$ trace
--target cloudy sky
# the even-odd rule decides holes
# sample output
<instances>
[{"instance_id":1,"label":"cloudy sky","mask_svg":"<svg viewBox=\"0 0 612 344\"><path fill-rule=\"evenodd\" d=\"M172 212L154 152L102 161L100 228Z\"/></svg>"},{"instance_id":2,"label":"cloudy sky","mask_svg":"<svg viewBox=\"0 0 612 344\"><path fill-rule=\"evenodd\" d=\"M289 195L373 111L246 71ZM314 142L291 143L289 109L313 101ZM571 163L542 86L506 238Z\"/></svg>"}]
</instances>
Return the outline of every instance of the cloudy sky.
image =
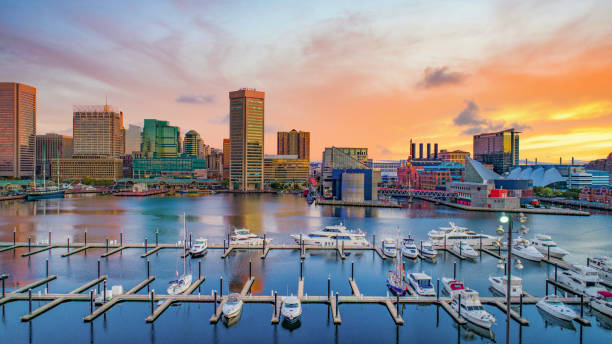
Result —
<instances>
[{"instance_id":1,"label":"cloudy sky","mask_svg":"<svg viewBox=\"0 0 612 344\"><path fill-rule=\"evenodd\" d=\"M557 161L559 157L586 160L603 157L612 150L612 1L534 1L529 6L515 1L213 1L184 0L165 1L1 1L0 5L0 80L27 83L38 88L38 132L71 133L72 105L103 104L105 99L125 112L126 124L140 124L146 118L165 119L187 131L195 128L212 147L222 147L222 139L228 136L228 91L246 87L266 91L266 153L276 154L276 131L294 129L311 131L311 156L316 160L325 146L367 146L373 159L406 159L410 138L418 142L438 142L442 148L471 150L473 133L512 127L521 128L521 158Z\"/></svg>"}]
</instances>

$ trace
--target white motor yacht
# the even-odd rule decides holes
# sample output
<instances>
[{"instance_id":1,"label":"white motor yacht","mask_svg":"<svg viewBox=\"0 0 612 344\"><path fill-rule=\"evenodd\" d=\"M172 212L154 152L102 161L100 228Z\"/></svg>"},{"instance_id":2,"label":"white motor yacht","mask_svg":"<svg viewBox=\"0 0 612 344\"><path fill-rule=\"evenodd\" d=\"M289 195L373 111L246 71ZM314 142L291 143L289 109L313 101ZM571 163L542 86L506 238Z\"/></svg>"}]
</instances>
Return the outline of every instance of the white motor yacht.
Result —
<instances>
[{"instance_id":1,"label":"white motor yacht","mask_svg":"<svg viewBox=\"0 0 612 344\"><path fill-rule=\"evenodd\" d=\"M444 276L441 280L445 292L451 296L451 297L457 295L466 289L463 282L453 279L445 277Z\"/></svg>"},{"instance_id":2,"label":"white motor yacht","mask_svg":"<svg viewBox=\"0 0 612 344\"><path fill-rule=\"evenodd\" d=\"M415 244L414 240L410 234L408 237L403 239L402 242L401 248L402 254L403 256L412 259L416 259L418 256L418 250L416 245Z\"/></svg>"},{"instance_id":3,"label":"white motor yacht","mask_svg":"<svg viewBox=\"0 0 612 344\"><path fill-rule=\"evenodd\" d=\"M563 320L570 321L574 320L577 316L576 312L574 311L559 300L559 298L555 295L548 295L536 303L536 306L543 311L559 319Z\"/></svg>"},{"instance_id":4,"label":"white motor yacht","mask_svg":"<svg viewBox=\"0 0 612 344\"><path fill-rule=\"evenodd\" d=\"M497 240L497 238L493 236L484 234L478 234L464 227L457 226L452 222L450 222L450 227L442 227L438 230L433 230L428 233L428 236L433 245L441 246L445 245L449 246L453 245L457 241L465 241L470 245L480 245L481 241L483 246L488 246L493 245Z\"/></svg>"},{"instance_id":5,"label":"white motor yacht","mask_svg":"<svg viewBox=\"0 0 612 344\"><path fill-rule=\"evenodd\" d=\"M230 237L230 245L239 246L262 246L264 239L261 237L253 233L249 229L244 228L240 229L234 229ZM270 242L273 239L266 239L266 243Z\"/></svg>"},{"instance_id":6,"label":"white motor yacht","mask_svg":"<svg viewBox=\"0 0 612 344\"><path fill-rule=\"evenodd\" d=\"M308 234L302 235L297 234L291 235L297 244L300 244L301 239L305 245L313 245L327 247L333 247L337 244L342 245L343 241L346 246L355 246L368 247L370 244L365 237L366 234L360 230L351 230L349 229L341 223L338 225L334 225L326 226L321 230L313 232Z\"/></svg>"},{"instance_id":7,"label":"white motor yacht","mask_svg":"<svg viewBox=\"0 0 612 344\"><path fill-rule=\"evenodd\" d=\"M605 288L601 287L598 282L598 271L592 268L582 265L573 265L571 270L566 270L559 273L558 278L558 282L566 286L575 292L585 294L592 297L597 297L599 291L605 291Z\"/></svg>"},{"instance_id":8,"label":"white motor yacht","mask_svg":"<svg viewBox=\"0 0 612 344\"><path fill-rule=\"evenodd\" d=\"M495 317L486 311L483 307L480 301L478 292L470 289L466 289L454 295L452 300L451 307L457 312L459 312L459 294L461 297L461 310L460 314L468 321L476 325L489 329L496 323Z\"/></svg>"},{"instance_id":9,"label":"white motor yacht","mask_svg":"<svg viewBox=\"0 0 612 344\"><path fill-rule=\"evenodd\" d=\"M493 289L506 297L507 283L507 276L503 275L505 276L489 277L489 280ZM522 293L522 278L515 276L511 276L510 287L511 287L510 294L511 297L519 297Z\"/></svg>"},{"instance_id":10,"label":"white motor yacht","mask_svg":"<svg viewBox=\"0 0 612 344\"><path fill-rule=\"evenodd\" d=\"M609 317L612 317L612 293L607 291L598 291L598 296L590 300L590 304L593 308Z\"/></svg>"},{"instance_id":11,"label":"white motor yacht","mask_svg":"<svg viewBox=\"0 0 612 344\"><path fill-rule=\"evenodd\" d=\"M422 243L418 248L419 253L422 257L427 258L435 258L437 255L437 250L435 250L431 242L427 241L426 242L422 242Z\"/></svg>"},{"instance_id":12,"label":"white motor yacht","mask_svg":"<svg viewBox=\"0 0 612 344\"><path fill-rule=\"evenodd\" d=\"M301 303L298 297L292 295L292 296L285 297L283 303L281 307L281 314L285 322L293 323L299 321L302 313Z\"/></svg>"},{"instance_id":13,"label":"white motor yacht","mask_svg":"<svg viewBox=\"0 0 612 344\"><path fill-rule=\"evenodd\" d=\"M392 258L396 257L397 253L397 244L395 240L391 239L386 239L382 241L382 251L385 256L392 257Z\"/></svg>"},{"instance_id":14,"label":"white motor yacht","mask_svg":"<svg viewBox=\"0 0 612 344\"><path fill-rule=\"evenodd\" d=\"M193 245L189 251L190 255L194 258L202 256L207 252L207 239L201 238L197 238L199 239L196 239Z\"/></svg>"},{"instance_id":15,"label":"white motor yacht","mask_svg":"<svg viewBox=\"0 0 612 344\"><path fill-rule=\"evenodd\" d=\"M476 258L478 257L478 253L465 241L463 240L459 240L461 241L455 241L449 249L449 250L458 255L462 257L471 258Z\"/></svg>"},{"instance_id":16,"label":"white motor yacht","mask_svg":"<svg viewBox=\"0 0 612 344\"><path fill-rule=\"evenodd\" d=\"M552 239L550 235L541 234L537 234L535 238L531 240L531 244L541 253L546 257L550 249L550 257L561 259L569 253L569 252L557 246L557 245Z\"/></svg>"},{"instance_id":17,"label":"white motor yacht","mask_svg":"<svg viewBox=\"0 0 612 344\"><path fill-rule=\"evenodd\" d=\"M243 302L240 297L241 294L233 293L228 296L228 299L224 303L222 309L223 316L228 319L234 318L240 315L242 310Z\"/></svg>"},{"instance_id":18,"label":"white motor yacht","mask_svg":"<svg viewBox=\"0 0 612 344\"><path fill-rule=\"evenodd\" d=\"M412 287L418 295L425 296L435 296L435 291L434 287L431 282L431 277L423 272L419 273L409 273L406 278L408 282Z\"/></svg>"},{"instance_id":19,"label":"white motor yacht","mask_svg":"<svg viewBox=\"0 0 612 344\"><path fill-rule=\"evenodd\" d=\"M534 261L538 262L542 260L544 257L534 246L530 245L528 241L524 239L520 238L513 242L512 250L512 254L528 260Z\"/></svg>"},{"instance_id":20,"label":"white motor yacht","mask_svg":"<svg viewBox=\"0 0 612 344\"><path fill-rule=\"evenodd\" d=\"M609 285L612 285L612 262L609 257L605 256L596 256L592 258L588 258L590 263L589 266L597 270L601 281Z\"/></svg>"}]
</instances>

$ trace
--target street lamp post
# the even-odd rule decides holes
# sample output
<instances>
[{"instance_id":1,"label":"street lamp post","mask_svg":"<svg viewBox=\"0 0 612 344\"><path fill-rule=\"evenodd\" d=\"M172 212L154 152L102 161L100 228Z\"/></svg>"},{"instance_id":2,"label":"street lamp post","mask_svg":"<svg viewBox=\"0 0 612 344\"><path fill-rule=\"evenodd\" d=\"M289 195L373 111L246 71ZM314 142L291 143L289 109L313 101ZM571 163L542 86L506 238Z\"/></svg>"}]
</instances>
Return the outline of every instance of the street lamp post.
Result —
<instances>
[{"instance_id":1,"label":"street lamp post","mask_svg":"<svg viewBox=\"0 0 612 344\"><path fill-rule=\"evenodd\" d=\"M500 223L504 224L508 223L507 242L506 274L507 283L506 288L506 343L509 344L510 342L511 297L511 274L512 250L511 252L512 244L512 236L514 219L503 213L499 219ZM524 223L528 220L523 213L519 213L519 223ZM497 232L500 236L504 234L503 225L500 225ZM521 231L525 234L529 231L521 224ZM522 265L519 259L517 262L517 268L522 270ZM501 266L501 259L500 264Z\"/></svg>"}]
</instances>

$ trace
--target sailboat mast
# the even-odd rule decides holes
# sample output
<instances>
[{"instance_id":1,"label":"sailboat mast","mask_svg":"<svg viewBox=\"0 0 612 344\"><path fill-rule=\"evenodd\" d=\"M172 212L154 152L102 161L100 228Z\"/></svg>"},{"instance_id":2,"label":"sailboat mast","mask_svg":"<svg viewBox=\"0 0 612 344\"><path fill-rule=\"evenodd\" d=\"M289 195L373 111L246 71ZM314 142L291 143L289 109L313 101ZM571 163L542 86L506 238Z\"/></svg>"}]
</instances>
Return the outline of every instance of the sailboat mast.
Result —
<instances>
[{"instance_id":1,"label":"sailboat mast","mask_svg":"<svg viewBox=\"0 0 612 344\"><path fill-rule=\"evenodd\" d=\"M46 190L46 160L44 156L43 161L43 167L44 165L43 174L43 190Z\"/></svg>"},{"instance_id":2,"label":"sailboat mast","mask_svg":"<svg viewBox=\"0 0 612 344\"><path fill-rule=\"evenodd\" d=\"M184 225L184 250L186 250L186 213L184 213L183 221ZM183 276L185 276L186 272L186 256L185 252L183 252L184 258L183 256L184 270Z\"/></svg>"}]
</instances>

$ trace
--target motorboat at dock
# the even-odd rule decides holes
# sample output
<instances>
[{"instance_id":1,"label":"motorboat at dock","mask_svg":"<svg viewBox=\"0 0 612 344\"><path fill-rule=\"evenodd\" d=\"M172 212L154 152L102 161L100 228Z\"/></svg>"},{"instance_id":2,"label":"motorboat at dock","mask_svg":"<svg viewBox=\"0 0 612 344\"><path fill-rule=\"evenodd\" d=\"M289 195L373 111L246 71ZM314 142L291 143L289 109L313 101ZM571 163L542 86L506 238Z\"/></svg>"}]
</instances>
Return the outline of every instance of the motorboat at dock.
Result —
<instances>
[{"instance_id":1,"label":"motorboat at dock","mask_svg":"<svg viewBox=\"0 0 612 344\"><path fill-rule=\"evenodd\" d=\"M497 292L505 296L507 295L506 290L507 292L507 280L508 280L506 275L503 276L489 277L489 280L492 288ZM511 288L510 293L510 297L519 297L522 293L522 278L512 275L514 276L511 276L510 287Z\"/></svg>"},{"instance_id":2,"label":"motorboat at dock","mask_svg":"<svg viewBox=\"0 0 612 344\"><path fill-rule=\"evenodd\" d=\"M343 243L348 246L354 246L367 247L371 245L365 237L366 234L360 230L351 230L349 229L341 223L337 225L326 226L321 230L302 235L298 234L291 235L297 244L303 243L305 245L310 245L326 247L333 247L336 245L340 245Z\"/></svg>"},{"instance_id":3,"label":"motorboat at dock","mask_svg":"<svg viewBox=\"0 0 612 344\"><path fill-rule=\"evenodd\" d=\"M465 289L453 295L451 306L456 312L459 312L459 306L461 307L460 313L463 318L472 323L487 329L490 329L492 325L496 324L496 320L494 316L485 310L480 301L478 292L470 289ZM461 300L461 304L459 305L459 299Z\"/></svg>"},{"instance_id":4,"label":"motorboat at dock","mask_svg":"<svg viewBox=\"0 0 612 344\"><path fill-rule=\"evenodd\" d=\"M557 245L552 239L550 235L541 234L537 234L534 239L531 240L531 244L541 253L546 257L550 251L550 257L561 259L569 253L569 252L557 246Z\"/></svg>"},{"instance_id":5,"label":"motorboat at dock","mask_svg":"<svg viewBox=\"0 0 612 344\"><path fill-rule=\"evenodd\" d=\"M431 282L431 277L423 272L419 273L418 272L414 273L409 273L407 276L408 283L409 283L418 295L425 296L435 296L435 291L434 287Z\"/></svg>"},{"instance_id":6,"label":"motorboat at dock","mask_svg":"<svg viewBox=\"0 0 612 344\"><path fill-rule=\"evenodd\" d=\"M571 270L566 270L559 273L558 278L559 283L567 287L575 293L580 294L584 294L591 297L597 297L599 291L605 291L605 288L599 285L598 281L599 279L597 270L583 265L573 265Z\"/></svg>"},{"instance_id":7,"label":"motorboat at dock","mask_svg":"<svg viewBox=\"0 0 612 344\"><path fill-rule=\"evenodd\" d=\"M245 247L250 246L263 246L264 238L257 235L253 233L248 229L244 228L235 228L230 236L230 245L233 246ZM265 239L267 244L273 239Z\"/></svg>"},{"instance_id":8,"label":"motorboat at dock","mask_svg":"<svg viewBox=\"0 0 612 344\"><path fill-rule=\"evenodd\" d=\"M461 241L455 241L449 249L452 252L461 257L472 258L476 258L478 257L478 253L465 241L463 240L459 240Z\"/></svg>"},{"instance_id":9,"label":"motorboat at dock","mask_svg":"<svg viewBox=\"0 0 612 344\"><path fill-rule=\"evenodd\" d=\"M466 289L463 282L453 279L445 277L444 276L441 280L444 289L443 289L446 293L452 297L452 296L457 295L462 291Z\"/></svg>"},{"instance_id":10,"label":"motorboat at dock","mask_svg":"<svg viewBox=\"0 0 612 344\"><path fill-rule=\"evenodd\" d=\"M395 240L391 239L384 239L382 242L382 251L385 256L393 258L397 256L397 243Z\"/></svg>"},{"instance_id":11,"label":"motorboat at dock","mask_svg":"<svg viewBox=\"0 0 612 344\"><path fill-rule=\"evenodd\" d=\"M560 301L556 295L548 295L543 298L536 303L536 307L556 318L567 321L571 321L578 317L577 313Z\"/></svg>"},{"instance_id":12,"label":"motorboat at dock","mask_svg":"<svg viewBox=\"0 0 612 344\"><path fill-rule=\"evenodd\" d=\"M196 239L192 247L190 248L189 253L190 254L192 258L200 257L206 254L208 245L207 239L201 238L197 238L199 239Z\"/></svg>"},{"instance_id":13,"label":"motorboat at dock","mask_svg":"<svg viewBox=\"0 0 612 344\"><path fill-rule=\"evenodd\" d=\"M402 239L401 246L401 251L403 256L407 258L414 259L418 258L418 249L411 235L407 235L409 236L406 238Z\"/></svg>"},{"instance_id":14,"label":"motorboat at dock","mask_svg":"<svg viewBox=\"0 0 612 344\"><path fill-rule=\"evenodd\" d=\"M465 241L470 245L480 245L480 243L485 246L489 246L493 245L497 242L497 238L493 236L484 234L478 234L464 227L457 226L452 222L450 222L450 227L442 227L437 230L431 230L428 234L429 239L432 243L432 244L437 246L452 245L457 241Z\"/></svg>"}]
</instances>

